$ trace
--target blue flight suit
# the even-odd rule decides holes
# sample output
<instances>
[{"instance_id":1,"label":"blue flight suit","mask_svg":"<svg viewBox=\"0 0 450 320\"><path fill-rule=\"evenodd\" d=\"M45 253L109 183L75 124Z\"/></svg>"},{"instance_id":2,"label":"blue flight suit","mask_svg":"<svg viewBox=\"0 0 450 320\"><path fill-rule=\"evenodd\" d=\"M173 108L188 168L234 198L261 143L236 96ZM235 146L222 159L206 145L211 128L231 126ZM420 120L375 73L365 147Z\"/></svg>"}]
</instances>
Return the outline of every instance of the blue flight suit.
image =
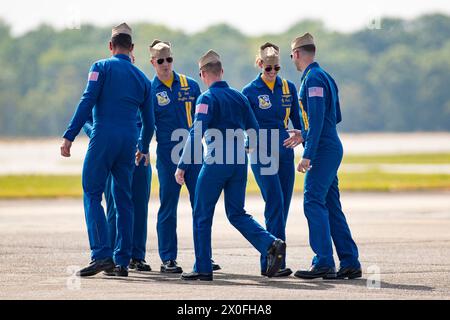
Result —
<instances>
[{"instance_id":1,"label":"blue flight suit","mask_svg":"<svg viewBox=\"0 0 450 320\"><path fill-rule=\"evenodd\" d=\"M150 197L152 172L150 165L144 166L145 159L142 159L139 165L134 168L132 190L132 198L134 209L133 240L132 259L139 260L145 260L147 236L148 212L148 205ZM109 174L106 182L106 186L104 192L106 204L106 213L110 238L111 248L115 247L117 231L117 211L113 196L113 182L112 175ZM91 138L93 126L92 115L89 120L84 124L83 128L86 134ZM142 124L138 114L137 126L141 130Z\"/></svg>"},{"instance_id":2,"label":"blue flight suit","mask_svg":"<svg viewBox=\"0 0 450 320\"><path fill-rule=\"evenodd\" d=\"M144 153L148 153L149 145L154 129L154 117L151 106L151 84L145 74L132 64L128 55L118 54L108 59L100 60L93 64L90 70L87 86L68 128L64 134L64 138L73 141L92 113L93 120L93 129L83 167L82 178L85 214L91 250L91 258L95 260L113 257L116 265L127 267L131 258L132 250L133 222L132 180L135 165L134 160L139 133L136 123L136 114L139 109L143 125L140 134L140 150ZM116 243L113 254L106 217L101 202L107 178L111 172L113 179L113 194L117 210L117 232Z\"/></svg>"},{"instance_id":3,"label":"blue flight suit","mask_svg":"<svg viewBox=\"0 0 450 320\"><path fill-rule=\"evenodd\" d=\"M294 157L294 153L293 149L284 147L282 142L289 137L288 131L288 123L290 119L295 129L301 129L299 106L297 95L297 91L293 83L277 76L275 82L273 90L268 87L259 74L257 78L243 88L242 92L248 99L259 125L260 129L275 129L279 131L278 153L272 151L270 147L271 136L268 132L268 152L279 164L277 173L272 175L261 174L261 167L265 166L260 160L257 152L252 152L250 157L257 157L257 162L251 164L252 170L259 187L265 203L265 209L264 214L266 227L268 231L278 238L286 242L286 236L285 229L291 200L293 192L295 175ZM265 252L261 257L261 270L266 272L267 266L267 258ZM285 259L280 267L285 269Z\"/></svg>"},{"instance_id":4,"label":"blue flight suit","mask_svg":"<svg viewBox=\"0 0 450 320\"><path fill-rule=\"evenodd\" d=\"M343 156L343 148L337 132L336 125L342 120L337 86L333 78L320 67L318 63L314 62L307 67L302 76L302 82L299 92L299 97L303 120L302 129L302 134L305 140L303 158L311 160L311 169L305 174L304 197L304 212L308 221L310 245L315 254L312 264L318 267L335 267L332 244L333 240L339 258L341 267L352 267L359 268L358 249L352 238L350 230L341 207L337 173Z\"/></svg>"},{"instance_id":5,"label":"blue flight suit","mask_svg":"<svg viewBox=\"0 0 450 320\"><path fill-rule=\"evenodd\" d=\"M109 236L111 248L115 248L116 228L116 210L115 203L113 195L113 186L112 188L113 178L110 172L107 178L105 185L104 195L106 203L106 215L108 224ZM90 139L92 138L93 124L92 113L86 122L83 127L83 129L86 134Z\"/></svg>"},{"instance_id":6,"label":"blue flight suit","mask_svg":"<svg viewBox=\"0 0 450 320\"><path fill-rule=\"evenodd\" d=\"M178 129L183 129L188 130L192 127L195 110L194 111L195 102L200 94L200 87L196 81L184 75L173 72L174 76L171 88L168 88L156 75L152 81L152 97L154 108L157 146L157 158L156 165L159 182L159 187L160 207L158 213L157 223L158 247L160 257L163 262L177 259L177 209L181 187L176 181L174 176L177 166L178 159L172 159L172 150L180 141L172 141L172 133ZM186 174L186 185L189 192L190 200L192 209L193 209L195 189L198 175L201 168L201 163L192 167Z\"/></svg>"},{"instance_id":7,"label":"blue flight suit","mask_svg":"<svg viewBox=\"0 0 450 320\"><path fill-rule=\"evenodd\" d=\"M213 216L216 204L223 189L224 190L225 210L228 218L232 225L262 254L266 252L276 238L256 222L244 209L245 196L247 179L247 165L248 161L245 152L244 135L237 137L231 149L223 137L224 143L220 150L215 150L215 139L212 135L213 131L219 131L225 138L227 129L239 130L260 129L246 97L236 90L229 87L226 81L217 81L211 85L209 89L200 96L197 101L195 120L178 167L184 170L190 170L195 157L195 145L199 144L204 134L207 146L207 152L198 179L195 194L193 225L195 256L194 272L203 273L212 273L211 252L211 231ZM234 161L230 164L226 157L233 151ZM244 154L242 163L236 162L241 154Z\"/></svg>"}]
</instances>

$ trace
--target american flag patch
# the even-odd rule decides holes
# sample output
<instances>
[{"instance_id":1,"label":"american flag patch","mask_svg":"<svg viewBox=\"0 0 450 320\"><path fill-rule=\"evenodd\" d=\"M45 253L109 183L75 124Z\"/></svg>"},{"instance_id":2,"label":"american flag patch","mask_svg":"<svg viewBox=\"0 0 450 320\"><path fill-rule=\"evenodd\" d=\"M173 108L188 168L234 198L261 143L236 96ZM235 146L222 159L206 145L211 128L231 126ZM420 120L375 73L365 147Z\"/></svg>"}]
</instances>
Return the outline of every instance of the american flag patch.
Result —
<instances>
[{"instance_id":1,"label":"american flag patch","mask_svg":"<svg viewBox=\"0 0 450 320\"><path fill-rule=\"evenodd\" d=\"M196 113L198 113L207 114L208 112L208 104L198 104L196 107Z\"/></svg>"},{"instance_id":2,"label":"american flag patch","mask_svg":"<svg viewBox=\"0 0 450 320\"><path fill-rule=\"evenodd\" d=\"M96 81L98 80L99 72L98 72L92 71L94 72L90 72L88 76L88 81Z\"/></svg>"},{"instance_id":3,"label":"american flag patch","mask_svg":"<svg viewBox=\"0 0 450 320\"><path fill-rule=\"evenodd\" d=\"M323 87L311 87L309 88L308 89L308 96L311 97L324 97Z\"/></svg>"}]
</instances>

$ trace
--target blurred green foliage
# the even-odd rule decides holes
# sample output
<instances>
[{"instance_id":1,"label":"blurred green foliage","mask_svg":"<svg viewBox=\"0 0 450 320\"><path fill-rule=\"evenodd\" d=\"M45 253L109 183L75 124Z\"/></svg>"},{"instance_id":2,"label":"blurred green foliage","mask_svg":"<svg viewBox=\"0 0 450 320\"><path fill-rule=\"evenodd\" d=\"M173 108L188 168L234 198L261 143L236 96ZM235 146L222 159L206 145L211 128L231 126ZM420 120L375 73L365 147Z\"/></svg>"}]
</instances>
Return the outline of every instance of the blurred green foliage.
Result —
<instances>
[{"instance_id":1,"label":"blurred green foliage","mask_svg":"<svg viewBox=\"0 0 450 320\"><path fill-rule=\"evenodd\" d=\"M154 74L149 61L148 45L155 38L167 40L173 44L176 71L184 73L198 80L197 61L199 56L211 47L219 52L223 58L226 80L233 86L240 89L257 75L258 71L253 65L258 46L268 40L277 44L281 47L282 76L299 84L300 74L296 71L289 58L291 40L309 30L315 37L318 47L318 62L334 76L339 86L344 120L339 130L353 132L372 131L450 131L450 16L437 14L422 16L413 20L383 19L379 29L366 28L352 33L340 33L327 30L320 21L302 21L281 34L267 34L251 38L226 25L216 25L196 34L188 34L181 30L174 30L160 25L146 24L133 24L136 59L138 65L151 79ZM110 29L84 25L78 30L57 31L50 27L43 25L33 31L19 37L13 37L7 24L0 22L0 136L60 136L68 124L84 88L89 68L93 61L109 56L108 45Z\"/></svg>"}]
</instances>

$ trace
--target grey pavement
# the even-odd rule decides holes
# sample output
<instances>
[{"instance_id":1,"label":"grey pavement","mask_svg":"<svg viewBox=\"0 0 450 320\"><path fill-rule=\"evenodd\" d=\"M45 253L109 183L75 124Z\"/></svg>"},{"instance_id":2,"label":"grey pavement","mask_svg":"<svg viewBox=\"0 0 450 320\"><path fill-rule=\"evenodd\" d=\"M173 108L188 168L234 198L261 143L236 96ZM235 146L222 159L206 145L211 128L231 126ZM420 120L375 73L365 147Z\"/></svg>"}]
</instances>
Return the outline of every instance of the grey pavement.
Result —
<instances>
[{"instance_id":1,"label":"grey pavement","mask_svg":"<svg viewBox=\"0 0 450 320\"><path fill-rule=\"evenodd\" d=\"M450 299L450 192L415 192L411 193L344 193L342 197L343 205L355 239L359 247L364 274L363 279L348 281L301 280L292 276L285 279L269 279L259 276L259 254L226 220L221 198L216 210L213 229L213 257L224 268L215 274L214 282L182 282L177 275L163 275L158 272L160 263L157 253L156 226L157 199L151 199L148 226L148 260L154 271L147 273L131 272L128 278L109 278L100 274L94 277L81 279L73 276L74 270L89 263L88 242L81 199L35 200L0 200L0 299L232 299L404 299ZM308 233L306 221L302 210L301 195L294 195L287 230L287 264L294 270L308 267L313 256L308 244ZM192 219L187 198L182 197L180 204L178 228L179 238L179 264L189 272L193 264ZM254 196L247 200L246 208L258 221L263 222L263 203L260 197Z\"/></svg>"}]
</instances>

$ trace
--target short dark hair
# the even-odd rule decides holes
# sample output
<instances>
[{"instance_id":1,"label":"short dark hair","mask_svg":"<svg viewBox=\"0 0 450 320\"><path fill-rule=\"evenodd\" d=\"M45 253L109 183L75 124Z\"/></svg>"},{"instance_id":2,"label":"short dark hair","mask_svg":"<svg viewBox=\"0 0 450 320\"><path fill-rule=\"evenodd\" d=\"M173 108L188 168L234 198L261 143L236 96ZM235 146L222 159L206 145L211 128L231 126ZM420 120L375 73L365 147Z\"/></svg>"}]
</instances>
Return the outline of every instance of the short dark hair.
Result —
<instances>
[{"instance_id":1,"label":"short dark hair","mask_svg":"<svg viewBox=\"0 0 450 320\"><path fill-rule=\"evenodd\" d=\"M205 65L201 68L201 70L215 75L218 76L221 74L222 70L222 64L219 60L218 62L212 62Z\"/></svg>"},{"instance_id":2,"label":"short dark hair","mask_svg":"<svg viewBox=\"0 0 450 320\"><path fill-rule=\"evenodd\" d=\"M310 45L305 45L298 48L301 51L311 54L315 54L316 52L316 48L314 44L308 44Z\"/></svg>"},{"instance_id":3,"label":"short dark hair","mask_svg":"<svg viewBox=\"0 0 450 320\"><path fill-rule=\"evenodd\" d=\"M121 33L112 37L111 40L113 47L119 47L123 49L130 50L132 46L132 39L130 35Z\"/></svg>"}]
</instances>

